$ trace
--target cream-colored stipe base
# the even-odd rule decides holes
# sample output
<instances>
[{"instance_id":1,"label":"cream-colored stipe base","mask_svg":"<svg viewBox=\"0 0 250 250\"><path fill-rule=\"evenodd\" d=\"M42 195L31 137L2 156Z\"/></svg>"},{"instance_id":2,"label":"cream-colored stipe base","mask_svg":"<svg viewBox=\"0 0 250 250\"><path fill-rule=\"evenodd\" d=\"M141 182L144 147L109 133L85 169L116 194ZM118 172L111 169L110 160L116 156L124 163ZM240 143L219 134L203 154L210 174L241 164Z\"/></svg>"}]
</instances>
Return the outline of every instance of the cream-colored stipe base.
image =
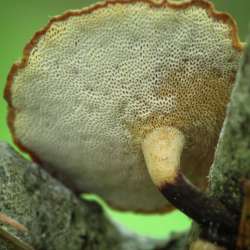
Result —
<instances>
[{"instance_id":1,"label":"cream-colored stipe base","mask_svg":"<svg viewBox=\"0 0 250 250\"><path fill-rule=\"evenodd\" d=\"M173 183L177 175L180 164L180 159L184 144L185 140L184 135L178 129L170 127L165 127L161 128L158 128L146 136L142 144L142 148L147 167L150 175L153 181L158 187L163 185L165 183Z\"/></svg>"}]
</instances>

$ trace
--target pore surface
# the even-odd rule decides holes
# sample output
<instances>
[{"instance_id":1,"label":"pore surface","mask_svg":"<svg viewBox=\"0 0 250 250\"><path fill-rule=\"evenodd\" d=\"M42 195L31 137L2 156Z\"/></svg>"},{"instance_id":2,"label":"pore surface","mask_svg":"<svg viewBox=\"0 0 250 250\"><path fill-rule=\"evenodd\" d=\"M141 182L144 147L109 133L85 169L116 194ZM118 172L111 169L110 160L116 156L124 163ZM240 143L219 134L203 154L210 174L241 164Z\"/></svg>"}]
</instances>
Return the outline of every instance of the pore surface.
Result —
<instances>
[{"instance_id":1,"label":"pore surface","mask_svg":"<svg viewBox=\"0 0 250 250\"><path fill-rule=\"evenodd\" d=\"M43 164L69 177L78 190L97 193L116 207L124 209L152 211L162 209L167 206L167 202L154 186L147 172L141 150L140 145L146 133L156 127L165 126L175 126L187 136L187 145L184 151L183 164L187 170L193 162L189 158L198 155L196 162L209 164L211 155L209 149L214 147L232 84L232 78L238 66L239 52L232 47L231 26L210 16L204 8L195 6L182 9L175 9L168 7L152 7L144 2L136 2L126 4L114 3L82 15L71 15L63 20L53 22L31 47L26 67L18 69L15 73L11 87L11 101L15 112L14 129L16 138L39 158ZM191 179L195 182L195 169L191 169Z\"/></svg>"}]
</instances>

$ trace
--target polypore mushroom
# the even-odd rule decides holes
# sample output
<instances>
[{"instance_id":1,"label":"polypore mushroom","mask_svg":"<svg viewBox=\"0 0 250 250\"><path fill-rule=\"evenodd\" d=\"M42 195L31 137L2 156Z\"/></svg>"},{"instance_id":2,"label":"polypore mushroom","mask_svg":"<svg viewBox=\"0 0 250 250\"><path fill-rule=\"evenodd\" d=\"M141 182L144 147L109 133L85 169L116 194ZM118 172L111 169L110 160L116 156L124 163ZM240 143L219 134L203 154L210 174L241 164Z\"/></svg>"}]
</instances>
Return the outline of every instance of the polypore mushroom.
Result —
<instances>
[{"instance_id":1,"label":"polypore mushroom","mask_svg":"<svg viewBox=\"0 0 250 250\"><path fill-rule=\"evenodd\" d=\"M195 194L201 194L185 180L184 175L197 187L204 189L207 184L207 176L231 91L243 47L238 38L236 25L233 19L227 14L216 12L212 4L202 0L193 0L181 3L147 0L116 0L97 4L91 7L76 11L70 11L51 20L47 26L35 34L25 48L22 61L13 65L9 74L5 94L9 107L8 121L15 143L35 160L77 192L88 192L98 194L114 207L126 210L149 212L167 211L172 207L163 195L175 205L192 202L196 195L187 200L188 195L180 195L178 204L178 195L184 190L191 190Z\"/></svg>"}]
</instances>

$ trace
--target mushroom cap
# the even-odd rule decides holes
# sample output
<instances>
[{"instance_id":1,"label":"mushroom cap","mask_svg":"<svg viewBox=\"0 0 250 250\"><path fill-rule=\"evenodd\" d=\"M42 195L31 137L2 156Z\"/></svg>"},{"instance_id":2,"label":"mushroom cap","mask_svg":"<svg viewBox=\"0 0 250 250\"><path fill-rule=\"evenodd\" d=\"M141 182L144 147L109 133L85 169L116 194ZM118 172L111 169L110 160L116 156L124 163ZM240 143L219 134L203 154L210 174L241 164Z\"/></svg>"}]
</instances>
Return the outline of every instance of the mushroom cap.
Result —
<instances>
[{"instance_id":1,"label":"mushroom cap","mask_svg":"<svg viewBox=\"0 0 250 250\"><path fill-rule=\"evenodd\" d=\"M195 0L181 3L147 0L116 0L102 3L77 11L70 11L51 20L46 27L37 32L25 48L22 60L18 63L14 64L9 74L5 94L9 107L8 122L15 142L24 151L28 153L51 173L59 178L76 191L98 194L114 207L121 209L147 212L166 211L172 208L152 182L146 168L141 149L141 143L146 134L155 128L165 126L175 127L184 133L186 142L181 161L181 168L192 181L201 188L206 187L206 178L225 113L225 107L228 101L243 46L238 39L236 23L229 15L214 11L213 5L203 0Z\"/></svg>"}]
</instances>

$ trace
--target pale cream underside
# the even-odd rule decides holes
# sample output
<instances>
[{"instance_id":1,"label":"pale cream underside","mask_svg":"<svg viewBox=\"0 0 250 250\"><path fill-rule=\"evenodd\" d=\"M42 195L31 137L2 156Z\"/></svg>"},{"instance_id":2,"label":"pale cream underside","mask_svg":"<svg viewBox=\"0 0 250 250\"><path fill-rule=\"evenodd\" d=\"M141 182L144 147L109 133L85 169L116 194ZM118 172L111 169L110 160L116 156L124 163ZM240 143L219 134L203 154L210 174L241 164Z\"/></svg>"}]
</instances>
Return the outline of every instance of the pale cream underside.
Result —
<instances>
[{"instance_id":1,"label":"pale cream underside","mask_svg":"<svg viewBox=\"0 0 250 250\"><path fill-rule=\"evenodd\" d=\"M142 143L142 149L148 171L154 183L157 187L161 187L168 183L173 184L180 170L180 162L181 156L185 141L184 135L178 130L174 128L168 127L162 128L157 128L147 135L146 136Z\"/></svg>"},{"instance_id":2,"label":"pale cream underside","mask_svg":"<svg viewBox=\"0 0 250 250\"><path fill-rule=\"evenodd\" d=\"M230 78L230 72L238 66L238 60L229 62L229 58L239 56L232 48L228 26L209 17L204 9L195 7L178 11L166 8L162 9L151 8L144 2L124 5L116 4L79 17L70 17L67 21L54 23L49 30L32 50L28 66L19 70L15 77L12 89L12 100L16 110L15 131L22 144L33 151L43 162L72 179L76 186L81 190L98 194L115 206L125 209L152 211L165 207L167 202L152 183L145 165L140 145L146 133L156 127L178 123L179 127L192 126L199 129L207 124L199 116L203 111L198 110L196 102L202 107L203 101L198 89L204 89L207 94L213 87L213 82L209 80L217 69L221 74L219 84L228 91L226 80ZM177 106L183 104L190 103L190 108L177 110ZM198 119L189 114L189 110L198 113ZM216 122L207 129L212 133ZM211 118L212 111L207 113L207 120ZM190 95L185 89L193 89ZM208 81L203 79L203 75L207 76ZM198 80L193 81L195 75ZM184 89L182 93L179 89Z\"/></svg>"}]
</instances>

